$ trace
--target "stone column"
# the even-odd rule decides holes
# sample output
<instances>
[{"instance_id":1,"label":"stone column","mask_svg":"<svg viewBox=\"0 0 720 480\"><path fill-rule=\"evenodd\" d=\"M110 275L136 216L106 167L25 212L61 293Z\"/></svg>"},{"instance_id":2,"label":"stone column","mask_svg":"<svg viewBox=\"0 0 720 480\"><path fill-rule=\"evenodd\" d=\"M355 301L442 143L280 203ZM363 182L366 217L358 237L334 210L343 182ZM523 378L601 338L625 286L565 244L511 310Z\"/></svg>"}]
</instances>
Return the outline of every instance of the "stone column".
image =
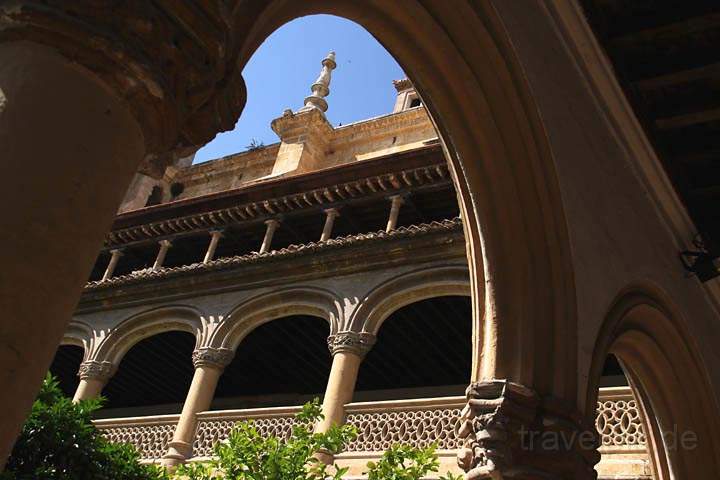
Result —
<instances>
[{"instance_id":1,"label":"stone column","mask_svg":"<svg viewBox=\"0 0 720 480\"><path fill-rule=\"evenodd\" d=\"M391 202L391 207L387 224L386 228L386 232L390 232L396 228L399 214L400 208L404 202L403 196L399 195L394 195L388 198Z\"/></svg>"},{"instance_id":2,"label":"stone column","mask_svg":"<svg viewBox=\"0 0 720 480\"><path fill-rule=\"evenodd\" d=\"M375 336L368 333L359 333L347 331L331 335L328 339L328 344L333 360L325 394L323 399L322 410L324 417L316 427L316 431L322 432L327 430L330 426L343 424L345 420L345 404L350 403L353 396L359 368L363 358L375 342Z\"/></svg>"},{"instance_id":3,"label":"stone column","mask_svg":"<svg viewBox=\"0 0 720 480\"><path fill-rule=\"evenodd\" d=\"M210 232L211 238L206 254L204 258L203 263L207 263L213 260L217 246L219 241L222 237L222 230L211 230Z\"/></svg>"},{"instance_id":4,"label":"stone column","mask_svg":"<svg viewBox=\"0 0 720 480\"><path fill-rule=\"evenodd\" d=\"M174 466L184 462L192 456L192 450L197 424L197 413L208 410L212 401L219 378L223 370L230 362L235 354L232 350L204 347L193 352L193 361L195 368L195 373L171 442L168 451L162 459L162 464L166 466Z\"/></svg>"},{"instance_id":5,"label":"stone column","mask_svg":"<svg viewBox=\"0 0 720 480\"><path fill-rule=\"evenodd\" d=\"M167 252L172 246L172 244L169 240L163 239L158 242L160 246L156 259L152 268L154 270L158 270L163 266Z\"/></svg>"},{"instance_id":6,"label":"stone column","mask_svg":"<svg viewBox=\"0 0 720 480\"><path fill-rule=\"evenodd\" d=\"M267 225L265 234L259 253L267 253L270 249L271 244L275 231L279 227L280 223L277 219L270 219L265 221L266 227Z\"/></svg>"},{"instance_id":7,"label":"stone column","mask_svg":"<svg viewBox=\"0 0 720 480\"><path fill-rule=\"evenodd\" d=\"M332 232L335 220L339 215L339 211L335 208L330 208L323 211L326 213L326 217L322 233L320 239L321 242L330 239L332 236Z\"/></svg>"},{"instance_id":8,"label":"stone column","mask_svg":"<svg viewBox=\"0 0 720 480\"><path fill-rule=\"evenodd\" d=\"M80 401L99 397L105 386L114 373L116 367L108 361L99 361L92 360L83 362L80 366L78 374L80 381L72 401L76 403Z\"/></svg>"},{"instance_id":9,"label":"stone column","mask_svg":"<svg viewBox=\"0 0 720 480\"><path fill-rule=\"evenodd\" d=\"M104 274L101 281L105 281L113 277L114 272L120 258L123 254L122 249L111 249L111 257L109 261L108 265Z\"/></svg>"},{"instance_id":10,"label":"stone column","mask_svg":"<svg viewBox=\"0 0 720 480\"><path fill-rule=\"evenodd\" d=\"M0 471L5 463L77 303L102 243L134 174L138 171L160 178L174 157L210 141L219 131L232 129L245 102L245 89L237 59L237 34L231 10L200 2L179 22L170 5L123 1L114 6L112 15L107 15L107 5L89 0L74 0L70 10L65 2L42 2L19 0L0 4L0 178L7 180L0 191L0 215L4 232L0 257L3 273L0 279L0 308L4 319L0 324L0 452ZM195 51L198 55L178 55L177 39L183 39L182 50Z\"/></svg>"}]
</instances>

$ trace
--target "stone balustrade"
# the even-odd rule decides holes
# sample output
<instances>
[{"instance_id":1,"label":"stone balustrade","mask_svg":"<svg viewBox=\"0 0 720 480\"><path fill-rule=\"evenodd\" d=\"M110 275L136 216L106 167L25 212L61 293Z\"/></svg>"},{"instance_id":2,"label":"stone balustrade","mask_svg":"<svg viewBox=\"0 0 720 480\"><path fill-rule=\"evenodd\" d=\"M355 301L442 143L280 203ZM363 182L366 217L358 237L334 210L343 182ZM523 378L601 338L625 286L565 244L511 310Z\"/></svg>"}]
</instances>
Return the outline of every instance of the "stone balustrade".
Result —
<instances>
[{"instance_id":1,"label":"stone balustrade","mask_svg":"<svg viewBox=\"0 0 720 480\"><path fill-rule=\"evenodd\" d=\"M422 399L352 403L346 405L347 422L358 427L358 436L338 458L341 464L347 464L353 459L366 459L375 457L395 443L407 443L423 447L436 442L442 463L454 463L454 452L461 444L455 433L455 423L465 402L465 396ZM643 429L638 408L628 387L601 388L596 422L602 445L600 449L603 459L598 468L614 470L618 467L628 468L628 462L640 479L649 470ZM200 460L208 458L212 453L212 446L227 437L234 424L244 420L252 420L262 434L273 434L285 438L289 437L299 407L276 407L239 410L209 411L198 414L198 424L194 446L194 458ZM102 420L95 421L96 426L112 441L133 443L138 449L145 461L157 462L165 453L174 431L179 415L160 416Z\"/></svg>"}]
</instances>

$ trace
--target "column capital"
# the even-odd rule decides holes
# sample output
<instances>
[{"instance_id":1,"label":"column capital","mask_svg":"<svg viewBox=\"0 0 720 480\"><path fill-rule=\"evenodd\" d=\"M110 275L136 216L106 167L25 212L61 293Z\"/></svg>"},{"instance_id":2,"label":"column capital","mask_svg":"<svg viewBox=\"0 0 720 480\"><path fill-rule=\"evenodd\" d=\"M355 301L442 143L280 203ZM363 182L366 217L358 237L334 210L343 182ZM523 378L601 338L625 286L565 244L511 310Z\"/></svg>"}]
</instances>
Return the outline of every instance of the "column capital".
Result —
<instances>
[{"instance_id":1,"label":"column capital","mask_svg":"<svg viewBox=\"0 0 720 480\"><path fill-rule=\"evenodd\" d=\"M594 426L582 424L581 415L563 406L556 400L542 397L534 390L525 386L505 380L491 380L472 384L466 389L467 403L461 413L456 430L463 443L457 454L458 464L465 472L467 480L519 478L552 478L595 479L594 465L599 460L597 435Z\"/></svg>"},{"instance_id":2,"label":"column capital","mask_svg":"<svg viewBox=\"0 0 720 480\"><path fill-rule=\"evenodd\" d=\"M193 351L192 360L195 368L208 367L222 370L231 362L234 357L235 351L225 348L202 347Z\"/></svg>"},{"instance_id":3,"label":"column capital","mask_svg":"<svg viewBox=\"0 0 720 480\"><path fill-rule=\"evenodd\" d=\"M81 363L78 371L78 375L81 380L100 380L104 382L110 379L115 372L116 369L114 364L108 361L87 360Z\"/></svg>"},{"instance_id":4,"label":"column capital","mask_svg":"<svg viewBox=\"0 0 720 480\"><path fill-rule=\"evenodd\" d=\"M114 248L109 250L110 254L113 255L120 256L124 255L125 247L117 247L119 248Z\"/></svg>"},{"instance_id":5,"label":"column capital","mask_svg":"<svg viewBox=\"0 0 720 480\"><path fill-rule=\"evenodd\" d=\"M158 241L158 242L161 247L172 247L172 241L168 239L162 239Z\"/></svg>"},{"instance_id":6,"label":"column capital","mask_svg":"<svg viewBox=\"0 0 720 480\"><path fill-rule=\"evenodd\" d=\"M332 355L341 352L346 352L353 353L359 356L364 356L372 347L376 340L375 335L367 332L363 332L343 331L329 336L327 341L329 349Z\"/></svg>"},{"instance_id":7,"label":"column capital","mask_svg":"<svg viewBox=\"0 0 720 480\"><path fill-rule=\"evenodd\" d=\"M271 225L275 227L279 226L281 224L282 218L278 217L276 218L271 218L264 221L265 224L269 226L271 226Z\"/></svg>"},{"instance_id":8,"label":"column capital","mask_svg":"<svg viewBox=\"0 0 720 480\"><path fill-rule=\"evenodd\" d=\"M56 1L19 0L0 7L0 42L26 41L47 46L91 72L128 104L143 131L148 158L143 168L150 176L159 177L175 156L181 156L212 139L218 132L232 129L245 102L245 86L235 60L238 50L233 47L237 33L233 27L232 10L216 2L197 2L190 8L176 8L173 2L112 2L112 14L108 13L109 2L90 0L74 0L71 6L66 2Z\"/></svg>"}]
</instances>

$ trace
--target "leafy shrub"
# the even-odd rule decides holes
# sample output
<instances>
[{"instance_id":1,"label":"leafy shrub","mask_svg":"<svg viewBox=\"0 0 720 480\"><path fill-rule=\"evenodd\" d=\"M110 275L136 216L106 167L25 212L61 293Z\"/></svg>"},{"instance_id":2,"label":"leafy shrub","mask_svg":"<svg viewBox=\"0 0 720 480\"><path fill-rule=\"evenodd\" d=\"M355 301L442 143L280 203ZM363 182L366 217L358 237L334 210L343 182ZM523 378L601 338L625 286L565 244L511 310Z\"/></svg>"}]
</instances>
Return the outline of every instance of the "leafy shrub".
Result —
<instances>
[{"instance_id":1,"label":"leafy shrub","mask_svg":"<svg viewBox=\"0 0 720 480\"><path fill-rule=\"evenodd\" d=\"M368 480L418 480L428 475L438 471L439 463L435 444L423 449L403 444L393 444L382 456L378 462L368 462L367 467ZM444 476L440 477L440 480L459 480L463 477L449 472Z\"/></svg>"},{"instance_id":2,"label":"leafy shrub","mask_svg":"<svg viewBox=\"0 0 720 480\"><path fill-rule=\"evenodd\" d=\"M178 478L192 480L209 480L213 479L234 480L319 480L329 479L339 480L348 469L325 465L316 456L322 452L333 454L339 453L347 443L356 437L356 429L348 425L331 427L326 433L313 433L313 426L322 416L320 403L316 398L313 402L305 404L298 414L289 439L285 441L274 436L263 436L251 421L240 422L234 427L226 441L217 443L214 447L215 459L207 463L193 463L179 466L176 472Z\"/></svg>"},{"instance_id":3,"label":"leafy shrub","mask_svg":"<svg viewBox=\"0 0 720 480\"><path fill-rule=\"evenodd\" d=\"M340 480L348 469L326 465L317 458L319 453L337 454L343 450L346 444L355 439L357 435L355 427L348 425L331 427L326 433L313 433L312 427L322 416L319 400L315 399L312 403L305 404L297 416L290 438L284 441L274 436L262 436L251 421L240 422L232 430L227 440L214 445L215 460L205 463L193 463L179 466L176 472L177 480ZM439 464L434 445L424 449L420 449L407 445L393 445L377 463L368 462L368 480L419 480L429 473L438 471ZM440 480L459 480L462 478L449 473Z\"/></svg>"},{"instance_id":4,"label":"leafy shrub","mask_svg":"<svg viewBox=\"0 0 720 480\"><path fill-rule=\"evenodd\" d=\"M75 404L62 393L56 380L48 374L28 418L10 456L5 472L0 474L0 480L162 480L168 478L164 470L159 467L139 464L139 453L131 445L111 443L101 436L91 421L91 414L101 406L102 399L85 400Z\"/></svg>"}]
</instances>

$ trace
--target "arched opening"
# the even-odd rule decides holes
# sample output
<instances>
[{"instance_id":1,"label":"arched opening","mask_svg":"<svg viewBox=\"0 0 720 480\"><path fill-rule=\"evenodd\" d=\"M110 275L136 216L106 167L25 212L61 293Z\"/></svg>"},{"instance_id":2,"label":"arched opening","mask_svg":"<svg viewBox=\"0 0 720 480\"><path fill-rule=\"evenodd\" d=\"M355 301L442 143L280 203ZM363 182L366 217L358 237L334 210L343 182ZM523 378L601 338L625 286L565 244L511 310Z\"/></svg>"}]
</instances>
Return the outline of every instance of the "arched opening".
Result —
<instances>
[{"instance_id":1,"label":"arched opening","mask_svg":"<svg viewBox=\"0 0 720 480\"><path fill-rule=\"evenodd\" d=\"M211 410L255 408L278 406L296 406L321 396L324 392L330 368L331 360L327 346L329 327L327 320L309 315L294 315L275 319L258 326L242 339L231 362L225 369L218 383Z\"/></svg>"},{"instance_id":2,"label":"arched opening","mask_svg":"<svg viewBox=\"0 0 720 480\"><path fill-rule=\"evenodd\" d=\"M117 370L104 389L102 395L108 399L104 408L98 412L98 417L105 418L179 413L185 400L194 372L192 361L192 355L195 345L195 336L187 332L172 331L156 334L141 340L130 348L119 363Z\"/></svg>"},{"instance_id":3,"label":"arched opening","mask_svg":"<svg viewBox=\"0 0 720 480\"><path fill-rule=\"evenodd\" d=\"M601 330L596 347L591 374L595 381L588 394L588 415L595 415L594 408L599 394L598 385L602 385L602 369L621 367L632 390L632 397L640 417L653 477L659 480L713 476L720 465L720 451L715 434L718 428L715 402L710 392L703 364L698 357L692 341L679 317L667 304L662 293L648 294L643 291L630 290L619 297L611 309ZM607 355L617 358L617 365L608 367ZM626 425L631 416L625 416Z\"/></svg>"},{"instance_id":4,"label":"arched opening","mask_svg":"<svg viewBox=\"0 0 720 480\"><path fill-rule=\"evenodd\" d=\"M52 361L49 371L59 381L59 386L65 395L72 398L76 390L79 383L78 372L80 365L83 359L84 351L82 347L75 345L60 345Z\"/></svg>"},{"instance_id":5,"label":"arched opening","mask_svg":"<svg viewBox=\"0 0 720 480\"><path fill-rule=\"evenodd\" d=\"M362 363L359 373L354 400L359 401L390 400L463 395L470 377L472 357L472 322L470 298L465 296L446 296L426 299L401 307L388 316L380 327L376 342Z\"/></svg>"}]
</instances>

